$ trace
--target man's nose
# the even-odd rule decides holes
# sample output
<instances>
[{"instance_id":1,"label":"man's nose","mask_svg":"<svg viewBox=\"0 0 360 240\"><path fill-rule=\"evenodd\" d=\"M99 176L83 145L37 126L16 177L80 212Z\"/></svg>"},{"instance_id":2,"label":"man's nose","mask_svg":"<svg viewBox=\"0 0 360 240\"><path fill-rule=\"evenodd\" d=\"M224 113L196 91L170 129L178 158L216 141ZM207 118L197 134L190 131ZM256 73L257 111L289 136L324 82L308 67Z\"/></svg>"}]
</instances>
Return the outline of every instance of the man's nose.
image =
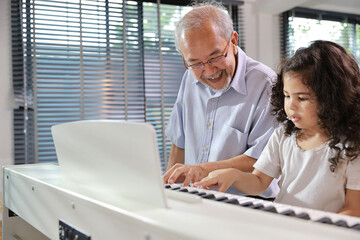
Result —
<instances>
[{"instance_id":1,"label":"man's nose","mask_svg":"<svg viewBox=\"0 0 360 240\"><path fill-rule=\"evenodd\" d=\"M211 64L207 62L202 64L204 64L203 72L207 74L203 74L206 76L209 76L214 74L218 71L217 67L216 67Z\"/></svg>"}]
</instances>

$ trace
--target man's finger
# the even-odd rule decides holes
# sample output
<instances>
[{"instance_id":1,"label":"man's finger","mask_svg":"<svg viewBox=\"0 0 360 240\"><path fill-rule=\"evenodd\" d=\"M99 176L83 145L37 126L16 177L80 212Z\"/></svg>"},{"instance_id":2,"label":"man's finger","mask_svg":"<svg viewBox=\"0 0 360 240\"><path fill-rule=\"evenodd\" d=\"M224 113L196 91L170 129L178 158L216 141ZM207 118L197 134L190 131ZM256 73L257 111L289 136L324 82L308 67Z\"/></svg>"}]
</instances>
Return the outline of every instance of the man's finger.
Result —
<instances>
[{"instance_id":1,"label":"man's finger","mask_svg":"<svg viewBox=\"0 0 360 240\"><path fill-rule=\"evenodd\" d=\"M168 182L170 184L172 184L176 182L179 177L183 174L184 174L184 167L180 167L182 168L176 168L172 173L168 179L167 183Z\"/></svg>"},{"instance_id":2,"label":"man's finger","mask_svg":"<svg viewBox=\"0 0 360 240\"><path fill-rule=\"evenodd\" d=\"M190 184L190 182L195 182L195 180L193 176L193 174L189 173L188 173L185 178L184 183L183 181L183 186L189 186Z\"/></svg>"},{"instance_id":3,"label":"man's finger","mask_svg":"<svg viewBox=\"0 0 360 240\"><path fill-rule=\"evenodd\" d=\"M166 172L163 176L163 179L164 183L168 183L170 177L177 168L181 167L181 165L177 164L176 164L173 166L167 171Z\"/></svg>"},{"instance_id":4,"label":"man's finger","mask_svg":"<svg viewBox=\"0 0 360 240\"><path fill-rule=\"evenodd\" d=\"M166 183L167 183L169 178L171 175L173 171L173 168L169 169L163 176L163 182Z\"/></svg>"},{"instance_id":5,"label":"man's finger","mask_svg":"<svg viewBox=\"0 0 360 240\"><path fill-rule=\"evenodd\" d=\"M199 181L202 179L199 176L198 168L190 167L186 175L185 182L184 180L183 186L189 186L191 182L193 183L197 181Z\"/></svg>"}]
</instances>

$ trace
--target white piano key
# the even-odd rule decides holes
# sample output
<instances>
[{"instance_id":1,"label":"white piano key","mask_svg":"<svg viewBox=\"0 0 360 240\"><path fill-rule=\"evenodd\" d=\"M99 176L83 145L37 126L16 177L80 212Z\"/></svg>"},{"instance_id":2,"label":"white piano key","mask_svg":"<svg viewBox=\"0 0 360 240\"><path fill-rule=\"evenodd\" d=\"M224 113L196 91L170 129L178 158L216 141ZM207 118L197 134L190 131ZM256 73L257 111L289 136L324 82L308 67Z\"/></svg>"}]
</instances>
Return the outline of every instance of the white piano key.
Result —
<instances>
[{"instance_id":1,"label":"white piano key","mask_svg":"<svg viewBox=\"0 0 360 240\"><path fill-rule=\"evenodd\" d=\"M196 195L188 194L182 194L182 192L179 192L171 190L169 190L169 189L165 191L166 197L177 200L189 203L200 203L202 200L202 198Z\"/></svg>"},{"instance_id":2,"label":"white piano key","mask_svg":"<svg viewBox=\"0 0 360 240\"><path fill-rule=\"evenodd\" d=\"M310 219L310 221L317 222L328 218L332 223L335 227L335 223L339 222L339 225L344 224L350 227L360 223L360 218L328 212L313 209L305 208L284 204L274 202L266 200L251 197L219 192L213 190L209 190L200 188L190 187L192 186L183 187L179 184L173 184L170 188L180 188L177 191L182 188L186 188L189 192L190 191L194 190L200 193L207 194L213 194L215 198L226 197L229 199L237 199L239 207L248 203L250 204L249 208L253 207L259 204L265 207L270 208L275 208L278 214L283 215L295 215L292 217L302 218L306 219L307 215ZM190 195L192 194L186 193L178 193L186 195L188 194ZM196 195L197 197L201 199L201 196ZM236 207L235 203L233 207Z\"/></svg>"}]
</instances>

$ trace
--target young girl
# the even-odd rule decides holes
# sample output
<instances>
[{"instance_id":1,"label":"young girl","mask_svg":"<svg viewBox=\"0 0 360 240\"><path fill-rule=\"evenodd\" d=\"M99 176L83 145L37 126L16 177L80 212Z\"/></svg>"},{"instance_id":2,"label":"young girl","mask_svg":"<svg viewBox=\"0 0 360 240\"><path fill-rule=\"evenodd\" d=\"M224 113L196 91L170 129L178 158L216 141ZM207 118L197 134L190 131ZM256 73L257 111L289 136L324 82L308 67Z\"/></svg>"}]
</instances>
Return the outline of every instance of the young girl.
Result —
<instances>
[{"instance_id":1,"label":"young girl","mask_svg":"<svg viewBox=\"0 0 360 240\"><path fill-rule=\"evenodd\" d=\"M209 187L219 187L219 191L226 191L230 184L248 195L257 195L266 190L273 178L280 178L279 185L280 191L275 200L277 202L321 210L341 213L360 217L360 72L357 63L340 45L326 41L315 41L307 48L299 49L292 58L286 60L281 66L277 82L273 85L271 101L273 112L282 126L276 129L260 157L254 165L255 170L251 173L242 172L236 169L226 169L213 171L201 181L194 183L194 186Z\"/></svg>"}]
</instances>

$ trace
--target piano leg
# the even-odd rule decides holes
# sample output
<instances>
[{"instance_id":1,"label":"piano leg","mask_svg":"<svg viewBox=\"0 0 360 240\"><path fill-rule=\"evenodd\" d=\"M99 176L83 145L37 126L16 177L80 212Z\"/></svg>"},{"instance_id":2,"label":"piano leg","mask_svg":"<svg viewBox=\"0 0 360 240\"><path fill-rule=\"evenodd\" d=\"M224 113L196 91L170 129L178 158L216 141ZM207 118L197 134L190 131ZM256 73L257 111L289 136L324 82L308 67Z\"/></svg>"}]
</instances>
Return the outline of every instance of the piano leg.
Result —
<instances>
[{"instance_id":1,"label":"piano leg","mask_svg":"<svg viewBox=\"0 0 360 240\"><path fill-rule=\"evenodd\" d=\"M2 219L3 217L2 224L2 239L5 240L35 240L33 239L40 240L49 240L49 239L35 228L25 221L20 217L15 215L7 208L3 206Z\"/></svg>"}]
</instances>

